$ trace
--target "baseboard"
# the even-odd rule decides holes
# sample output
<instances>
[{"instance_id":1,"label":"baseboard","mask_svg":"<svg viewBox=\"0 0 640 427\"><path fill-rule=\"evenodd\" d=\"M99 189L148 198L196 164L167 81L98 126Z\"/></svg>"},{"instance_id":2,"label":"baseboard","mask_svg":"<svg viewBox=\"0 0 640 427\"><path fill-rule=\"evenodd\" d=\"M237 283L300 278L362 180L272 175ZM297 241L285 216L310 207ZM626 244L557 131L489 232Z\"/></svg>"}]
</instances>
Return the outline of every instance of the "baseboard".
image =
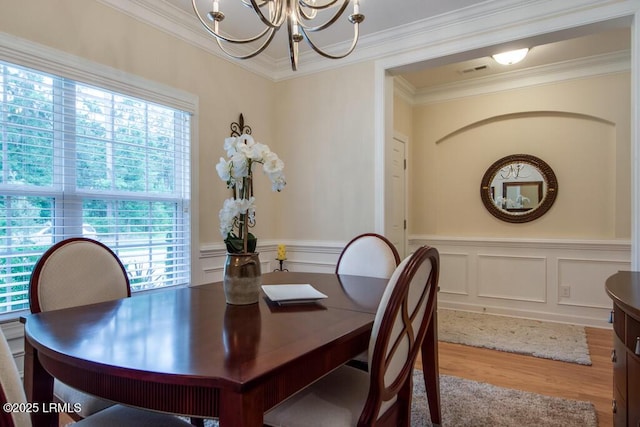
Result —
<instances>
[{"instance_id":1,"label":"baseboard","mask_svg":"<svg viewBox=\"0 0 640 427\"><path fill-rule=\"evenodd\" d=\"M517 309L512 309L500 307L482 306L474 304L470 304L450 302L438 302L438 309L447 309L470 312L491 314L525 319L576 325L605 329L612 329L612 325L608 321L608 313L602 313L602 316L594 317L575 315L568 315Z\"/></svg>"}]
</instances>

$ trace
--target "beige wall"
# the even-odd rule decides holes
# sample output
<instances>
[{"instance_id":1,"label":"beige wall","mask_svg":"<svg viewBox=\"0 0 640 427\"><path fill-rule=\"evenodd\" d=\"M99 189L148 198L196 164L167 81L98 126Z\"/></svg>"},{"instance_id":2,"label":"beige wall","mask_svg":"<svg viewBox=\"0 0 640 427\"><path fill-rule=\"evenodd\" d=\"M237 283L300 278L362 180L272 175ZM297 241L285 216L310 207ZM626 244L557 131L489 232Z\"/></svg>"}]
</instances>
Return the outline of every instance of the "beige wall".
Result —
<instances>
[{"instance_id":1,"label":"beige wall","mask_svg":"<svg viewBox=\"0 0 640 427\"><path fill-rule=\"evenodd\" d=\"M277 139L284 144L281 156L286 160L287 188L280 199L277 234L285 239L338 240L345 241L357 234L373 230L374 224L374 68L372 62L345 67L305 77L285 81L277 83Z\"/></svg>"},{"instance_id":2,"label":"beige wall","mask_svg":"<svg viewBox=\"0 0 640 427\"><path fill-rule=\"evenodd\" d=\"M410 102L398 95L395 95L393 99L394 127L394 131L398 132L407 137L411 142L413 131L413 108Z\"/></svg>"},{"instance_id":3,"label":"beige wall","mask_svg":"<svg viewBox=\"0 0 640 427\"><path fill-rule=\"evenodd\" d=\"M409 159L410 169L410 182L422 184L413 186L409 198L409 215L410 233L417 235L556 238L609 239L630 237L630 77L627 72L613 75L508 91L415 107L413 111L413 137ZM479 196L480 181L487 168L502 156L524 152L537 156L549 164L556 174L559 184L558 198L549 212L540 219L524 224L510 224L496 219L485 210Z\"/></svg>"}]
</instances>

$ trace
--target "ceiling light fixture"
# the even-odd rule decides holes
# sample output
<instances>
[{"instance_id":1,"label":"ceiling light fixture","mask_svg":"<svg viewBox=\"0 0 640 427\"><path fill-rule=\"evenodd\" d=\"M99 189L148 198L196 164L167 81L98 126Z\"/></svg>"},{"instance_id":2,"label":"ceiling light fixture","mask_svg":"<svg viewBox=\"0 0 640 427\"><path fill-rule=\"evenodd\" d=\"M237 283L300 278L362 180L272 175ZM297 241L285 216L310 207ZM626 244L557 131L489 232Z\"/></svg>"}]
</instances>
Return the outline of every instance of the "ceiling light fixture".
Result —
<instances>
[{"instance_id":1,"label":"ceiling light fixture","mask_svg":"<svg viewBox=\"0 0 640 427\"><path fill-rule=\"evenodd\" d=\"M526 48L521 49L509 51L494 55L492 57L495 61L502 65L512 65L517 63L521 61L525 58L528 53L529 49Z\"/></svg>"},{"instance_id":2,"label":"ceiling light fixture","mask_svg":"<svg viewBox=\"0 0 640 427\"><path fill-rule=\"evenodd\" d=\"M357 43L359 35L359 25L364 19L364 15L359 12L359 0L354 0L353 12L347 19L354 25L354 36L350 47L345 53L338 55L330 54L322 50L309 38L308 33L321 31L327 28L337 21L352 0L328 0L321 4L316 0L240 0L244 6L252 9L264 26L263 30L254 36L242 39L229 37L220 33L219 28L220 23L225 17L219 6L219 0L213 0L213 10L207 13L207 17L213 26L203 18L196 4L196 0L192 0L192 5L195 13L201 23L210 34L214 36L220 48L226 55L238 59L248 59L258 55L268 47L277 32L285 22L287 27L290 59L292 70L298 70L298 44L304 39L312 49L322 56L332 59L344 58L353 51ZM260 45L248 54L235 54L226 49L223 43L236 44L244 44L261 41ZM342 2L335 12L325 21L321 23L314 22L318 12L335 6Z\"/></svg>"}]
</instances>

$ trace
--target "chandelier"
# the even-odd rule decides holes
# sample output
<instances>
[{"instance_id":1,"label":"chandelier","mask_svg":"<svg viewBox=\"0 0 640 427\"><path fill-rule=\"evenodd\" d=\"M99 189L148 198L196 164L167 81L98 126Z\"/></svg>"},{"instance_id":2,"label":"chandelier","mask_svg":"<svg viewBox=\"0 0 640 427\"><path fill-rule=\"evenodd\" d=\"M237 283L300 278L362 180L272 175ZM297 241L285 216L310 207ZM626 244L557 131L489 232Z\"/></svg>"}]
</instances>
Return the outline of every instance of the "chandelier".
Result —
<instances>
[{"instance_id":1,"label":"chandelier","mask_svg":"<svg viewBox=\"0 0 640 427\"><path fill-rule=\"evenodd\" d=\"M513 163L503 168L499 171L500 178L504 180L511 179L527 178L531 175L525 175L526 164L520 163Z\"/></svg>"},{"instance_id":2,"label":"chandelier","mask_svg":"<svg viewBox=\"0 0 640 427\"><path fill-rule=\"evenodd\" d=\"M359 25L364 19L364 15L359 12L359 0L353 0L353 13L347 17L354 29L354 36L350 47L342 54L335 55L327 53L318 47L309 37L309 33L321 31L335 23L343 14L351 0L328 0L323 3L318 0L238 0L245 6L253 10L264 27L258 34L247 38L234 38L220 32L220 24L226 16L220 9L219 0L213 0L212 11L208 12L205 21L196 4L196 0L192 0L192 6L197 17L206 30L215 38L220 49L227 55L236 59L248 59L258 55L268 47L275 36L276 32L286 23L288 36L289 54L292 70L296 71L298 67L298 45L304 39L313 50L326 58L335 59L344 58L353 51L357 43L359 35ZM236 54L227 49L225 43L239 45L253 43L258 45L254 50L247 54ZM315 22L321 20L317 13L336 7L335 13L322 13L323 22Z\"/></svg>"}]
</instances>

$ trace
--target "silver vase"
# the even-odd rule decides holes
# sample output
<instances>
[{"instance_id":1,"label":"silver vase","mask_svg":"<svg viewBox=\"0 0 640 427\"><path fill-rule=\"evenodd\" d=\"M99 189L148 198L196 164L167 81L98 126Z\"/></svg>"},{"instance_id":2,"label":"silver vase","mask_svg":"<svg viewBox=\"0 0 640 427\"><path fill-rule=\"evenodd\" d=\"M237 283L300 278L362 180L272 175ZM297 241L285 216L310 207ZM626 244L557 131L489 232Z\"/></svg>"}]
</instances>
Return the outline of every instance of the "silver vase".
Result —
<instances>
[{"instance_id":1,"label":"silver vase","mask_svg":"<svg viewBox=\"0 0 640 427\"><path fill-rule=\"evenodd\" d=\"M226 301L228 304L237 305L244 305L257 303L259 299L261 280L261 271L259 257L259 253L242 253L238 254L232 253L228 253L224 269L224 274L223 283Z\"/></svg>"}]
</instances>

